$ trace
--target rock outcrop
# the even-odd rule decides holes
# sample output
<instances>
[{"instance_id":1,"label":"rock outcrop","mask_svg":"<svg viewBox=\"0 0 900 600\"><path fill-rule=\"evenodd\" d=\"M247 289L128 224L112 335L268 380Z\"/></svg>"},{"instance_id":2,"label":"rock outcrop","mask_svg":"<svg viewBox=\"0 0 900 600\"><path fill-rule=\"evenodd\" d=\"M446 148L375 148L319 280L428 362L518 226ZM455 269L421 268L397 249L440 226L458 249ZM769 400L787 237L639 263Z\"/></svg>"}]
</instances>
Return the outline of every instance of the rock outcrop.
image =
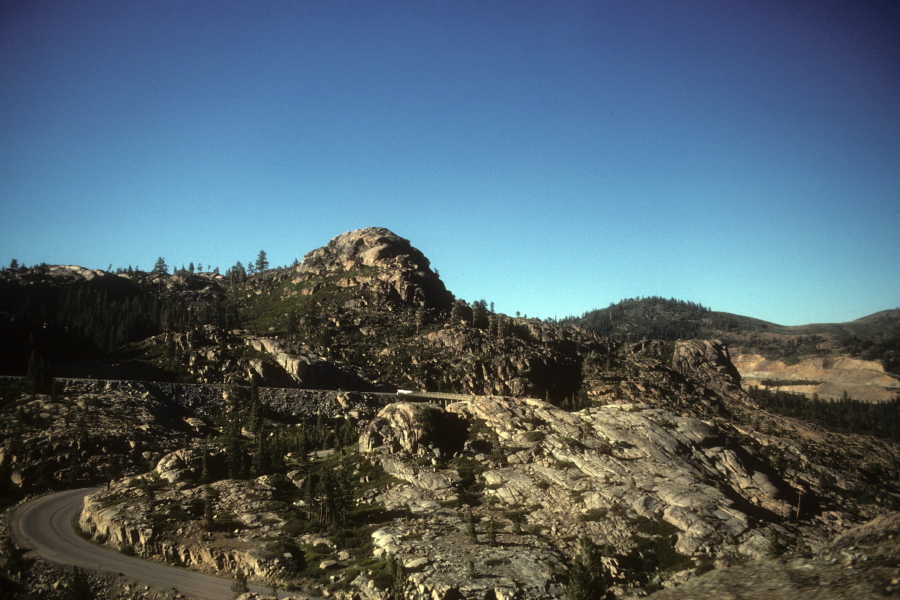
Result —
<instances>
[{"instance_id":1,"label":"rock outcrop","mask_svg":"<svg viewBox=\"0 0 900 600\"><path fill-rule=\"evenodd\" d=\"M503 318L503 324L497 324L499 328L508 327L509 335L472 327L452 321L441 328L423 335L408 352L416 352L421 356L410 370L418 376L417 387L425 389L451 389L458 392L480 395L493 395L551 397L559 402L577 392L581 382L581 359L575 350L580 341L585 348L602 347L598 340L574 331L558 332L538 321Z\"/></svg>"},{"instance_id":2,"label":"rock outcrop","mask_svg":"<svg viewBox=\"0 0 900 600\"><path fill-rule=\"evenodd\" d=\"M313 416L318 409L336 415L352 413L369 419L359 438L360 454L326 452L285 456L288 475L200 482L203 460L227 461L227 445L183 448L161 457L149 474L121 479L89 499L81 524L96 538L125 551L217 573L245 572L258 582L297 583L299 573L318 582L310 593L383 600L396 592L386 585L382 566L397 560L406 567L400 593L406 598L559 598L564 594L565 574L579 536L587 535L601 548L613 595L622 599L692 579L698 572L748 561L764 561L774 552L824 552L829 541L898 499L890 444L864 437L825 433L770 414L745 423L716 415L719 406L728 414L755 414L728 366L726 350L714 342L693 342L682 345L647 344L625 349L629 375L617 382L629 401L594 403L574 412L534 398L476 397L446 405L407 401L378 406L385 398L344 392L328 394L309 406L265 390L265 407L272 418L286 419ZM372 517L354 522L355 534L369 539L342 546L344 536L324 527L310 534L306 524L321 518L339 481L359 481L354 509ZM228 398L196 405L196 414L210 414L232 402ZM662 407L704 407L702 419ZM255 447L254 433L243 431L243 448ZM663 390L678 389L684 399L665 400ZM339 475L324 487L325 474L315 464ZM674 378L671 389L663 386L666 377Z\"/></svg>"},{"instance_id":3,"label":"rock outcrop","mask_svg":"<svg viewBox=\"0 0 900 600\"><path fill-rule=\"evenodd\" d=\"M350 389L358 391L395 391L395 386L377 383L375 376L361 368L348 364L329 361L307 349L291 350L285 347L281 341L275 338L263 338L247 334L245 338L248 345L271 358L271 362L259 360L249 362L254 372L250 375L264 381L284 381L286 385L294 385L311 389Z\"/></svg>"},{"instance_id":4,"label":"rock outcrop","mask_svg":"<svg viewBox=\"0 0 900 600\"><path fill-rule=\"evenodd\" d=\"M890 512L849 530L826 545L818 552L805 551L799 556L785 556L751 560L746 563L707 573L674 589L662 591L651 596L652 600L687 600L695 598L740 598L748 600L782 600L788 598L799 598L829 600L878 600L900 594L900 575L896 569L900 556L900 513Z\"/></svg>"},{"instance_id":5,"label":"rock outcrop","mask_svg":"<svg viewBox=\"0 0 900 600\"><path fill-rule=\"evenodd\" d=\"M727 346L718 340L689 340L676 342L673 358L673 365L678 371L691 373L702 383L712 384L720 394L731 394L740 389L741 375L731 360ZM712 376L711 370L722 377Z\"/></svg>"},{"instance_id":6,"label":"rock outcrop","mask_svg":"<svg viewBox=\"0 0 900 600\"><path fill-rule=\"evenodd\" d=\"M199 459L191 465L183 451L163 458L152 473L138 478L120 480L107 490L87 497L79 521L80 528L102 543L126 553L219 574L232 575L240 570L253 579L264 581L278 580L285 570L293 567L288 557L267 552L265 542L274 538L284 524L283 520L266 508L272 501L273 488L265 478L247 481L222 480L206 486L184 485L184 470L199 469ZM199 519L210 501L214 506L214 516L225 515L231 520L234 534L213 536L204 530ZM183 484L174 486L160 485L163 480Z\"/></svg>"},{"instance_id":7,"label":"rock outcrop","mask_svg":"<svg viewBox=\"0 0 900 600\"><path fill-rule=\"evenodd\" d=\"M730 361L727 346L716 340L688 340L673 342L646 340L636 344L622 347L617 352L589 355L584 362L584 387L589 397L600 403L645 403L683 415L704 418L738 416L756 409L742 388L740 375Z\"/></svg>"},{"instance_id":8,"label":"rock outcrop","mask_svg":"<svg viewBox=\"0 0 900 600\"><path fill-rule=\"evenodd\" d=\"M342 278L342 287L357 287L356 298L374 295L380 302L390 302L441 310L448 310L453 299L438 276L431 270L429 260L407 240L383 228L372 227L344 233L334 238L325 246L307 253L300 264L295 269L294 282L313 282L336 275Z\"/></svg>"},{"instance_id":9,"label":"rock outcrop","mask_svg":"<svg viewBox=\"0 0 900 600\"><path fill-rule=\"evenodd\" d=\"M81 482L121 476L122 472L133 471L137 465L143 466L177 447L191 428L183 419L191 413L170 399L157 397L146 386L115 382L71 382L66 385L58 384L58 393L51 395L38 395L18 401L16 409L0 422L0 489L8 489L17 494L76 486Z\"/></svg>"},{"instance_id":10,"label":"rock outcrop","mask_svg":"<svg viewBox=\"0 0 900 600\"><path fill-rule=\"evenodd\" d=\"M396 553L404 560L431 559L415 576L419 597L465 587L460 575L464 556L476 564L504 559L527 597L550 597L539 589L553 580L549 572L528 566L563 561L575 551L572 541L585 532L607 551L608 565L617 582L676 582L705 565L766 557L781 540L802 539L815 548L840 531L851 514L834 510L843 492L859 484L804 449L803 444L732 427L728 423L688 418L643 404L611 404L569 413L540 400L487 397L449 405L445 413L437 406L398 404L385 407L361 435L360 448L406 485L388 490L378 499L388 507L418 515L430 515L454 533L419 538L413 528L396 522L380 531L374 540L383 553ZM493 558L488 547L473 545L463 532L472 512L480 539L493 535L499 546L516 545L515 557ZM435 440L429 432L442 429L451 421L464 423L463 439ZM493 580L495 594L514 593ZM819 473L819 483L808 482L809 472ZM508 576L504 567L497 570L497 578Z\"/></svg>"}]
</instances>

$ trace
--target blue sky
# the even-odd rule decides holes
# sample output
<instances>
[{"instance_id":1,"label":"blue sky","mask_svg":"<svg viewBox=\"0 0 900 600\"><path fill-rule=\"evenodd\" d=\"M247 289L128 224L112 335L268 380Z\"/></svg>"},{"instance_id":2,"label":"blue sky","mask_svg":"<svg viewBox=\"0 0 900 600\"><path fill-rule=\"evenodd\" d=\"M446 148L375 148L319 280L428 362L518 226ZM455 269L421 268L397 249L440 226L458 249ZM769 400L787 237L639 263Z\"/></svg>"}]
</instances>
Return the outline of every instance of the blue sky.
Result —
<instances>
[{"instance_id":1,"label":"blue sky","mask_svg":"<svg viewBox=\"0 0 900 600\"><path fill-rule=\"evenodd\" d=\"M180 1L2 0L0 18L0 261L150 268L160 255L172 266L248 264L264 249L273 265L286 265L342 232L369 226L387 227L423 251L456 297L494 302L498 311L561 318L636 296L674 297L787 325L847 321L900 305L900 7L896 2L644 1L549 2L200 0Z\"/></svg>"}]
</instances>

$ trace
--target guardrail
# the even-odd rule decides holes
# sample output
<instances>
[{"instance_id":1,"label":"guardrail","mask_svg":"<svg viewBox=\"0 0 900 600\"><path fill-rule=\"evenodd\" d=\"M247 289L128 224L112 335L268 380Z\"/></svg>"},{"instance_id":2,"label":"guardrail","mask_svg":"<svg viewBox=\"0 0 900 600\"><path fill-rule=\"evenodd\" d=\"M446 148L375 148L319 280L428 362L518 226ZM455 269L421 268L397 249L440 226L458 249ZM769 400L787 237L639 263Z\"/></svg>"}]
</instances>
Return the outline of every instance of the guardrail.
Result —
<instances>
[{"instance_id":1,"label":"guardrail","mask_svg":"<svg viewBox=\"0 0 900 600\"><path fill-rule=\"evenodd\" d=\"M285 390L311 392L325 392L334 393L347 392L371 394L386 397L395 397L399 399L411 401L429 401L440 400L445 405L451 402L470 402L475 399L488 397L509 398L508 396L501 396L420 391L400 389L395 392L363 392L352 390L317 389L307 388L277 388L265 386L260 386L259 390ZM70 378L58 377L57 380L70 383L92 385L101 385L105 384L124 385L128 384L175 388L182 387L186 388L199 387L226 390L235 387L243 387L230 384L133 380L125 380L94 378ZM0 380L5 379L26 379L21 376L0 376ZM521 400L527 399L516 397Z\"/></svg>"},{"instance_id":2,"label":"guardrail","mask_svg":"<svg viewBox=\"0 0 900 600\"><path fill-rule=\"evenodd\" d=\"M396 395L400 399L414 402L417 401L430 401L439 400L444 406L452 402L469 402L481 398L514 398L518 400L540 400L533 398L487 395L463 394L435 392L399 390Z\"/></svg>"}]
</instances>

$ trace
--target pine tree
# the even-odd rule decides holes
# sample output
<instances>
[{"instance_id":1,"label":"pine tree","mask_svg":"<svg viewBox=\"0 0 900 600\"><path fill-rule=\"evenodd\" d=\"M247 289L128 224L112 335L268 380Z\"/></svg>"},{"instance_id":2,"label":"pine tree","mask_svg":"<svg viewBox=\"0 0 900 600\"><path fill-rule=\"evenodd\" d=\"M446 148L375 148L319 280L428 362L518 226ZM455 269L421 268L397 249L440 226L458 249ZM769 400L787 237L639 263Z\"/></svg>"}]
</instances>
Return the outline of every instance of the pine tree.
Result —
<instances>
[{"instance_id":1,"label":"pine tree","mask_svg":"<svg viewBox=\"0 0 900 600\"><path fill-rule=\"evenodd\" d=\"M204 495L204 527L206 531L211 531L215 528L214 513L215 492L207 486Z\"/></svg>"},{"instance_id":2,"label":"pine tree","mask_svg":"<svg viewBox=\"0 0 900 600\"><path fill-rule=\"evenodd\" d=\"M489 545L493 547L497 545L497 527L495 519L491 514L489 522L488 537L488 541Z\"/></svg>"},{"instance_id":3,"label":"pine tree","mask_svg":"<svg viewBox=\"0 0 900 600\"><path fill-rule=\"evenodd\" d=\"M93 600L95 597L92 590L85 573L75 566L70 579L66 586L66 598L70 600Z\"/></svg>"},{"instance_id":4,"label":"pine tree","mask_svg":"<svg viewBox=\"0 0 900 600\"><path fill-rule=\"evenodd\" d=\"M389 596L392 600L401 600L404 596L403 589L405 586L407 577L403 563L397 557L392 554L388 554L387 559L387 573L390 579Z\"/></svg>"},{"instance_id":5,"label":"pine tree","mask_svg":"<svg viewBox=\"0 0 900 600\"><path fill-rule=\"evenodd\" d=\"M594 543L586 534L582 534L579 538L577 553L569 570L569 577L565 593L566 600L606 600L609 596L608 592L609 578L601 559L599 548Z\"/></svg>"},{"instance_id":6,"label":"pine tree","mask_svg":"<svg viewBox=\"0 0 900 600\"><path fill-rule=\"evenodd\" d=\"M261 250L255 263L255 268L257 273L261 273L269 268L269 262L265 251Z\"/></svg>"},{"instance_id":7,"label":"pine tree","mask_svg":"<svg viewBox=\"0 0 900 600\"><path fill-rule=\"evenodd\" d=\"M472 316L472 309L465 300L459 299L454 301L451 310L451 318L458 321L471 322Z\"/></svg>"},{"instance_id":8,"label":"pine tree","mask_svg":"<svg viewBox=\"0 0 900 600\"><path fill-rule=\"evenodd\" d=\"M474 301L472 305L472 323L474 327L481 329L486 329L489 325L489 313L486 301L484 300Z\"/></svg>"},{"instance_id":9,"label":"pine tree","mask_svg":"<svg viewBox=\"0 0 900 600\"><path fill-rule=\"evenodd\" d=\"M0 554L5 560L5 571L10 577L21 580L26 580L30 569L29 561L25 559L25 555L26 551L17 547L10 537L7 535L2 537L2 541L0 541Z\"/></svg>"},{"instance_id":10,"label":"pine tree","mask_svg":"<svg viewBox=\"0 0 900 600\"><path fill-rule=\"evenodd\" d=\"M251 474L256 477L264 475L269 473L271 469L271 462L266 441L261 433L257 435L257 443L253 453L251 465Z\"/></svg>"},{"instance_id":11,"label":"pine tree","mask_svg":"<svg viewBox=\"0 0 900 600\"><path fill-rule=\"evenodd\" d=\"M284 461L284 457L286 453L283 436L278 432L269 438L268 439L268 455L270 462L270 469L274 471L281 471L285 466Z\"/></svg>"},{"instance_id":12,"label":"pine tree","mask_svg":"<svg viewBox=\"0 0 900 600\"><path fill-rule=\"evenodd\" d=\"M165 261L164 257L159 257L157 260L151 273L155 275L168 275L168 270L169 268Z\"/></svg>"},{"instance_id":13,"label":"pine tree","mask_svg":"<svg viewBox=\"0 0 900 600\"><path fill-rule=\"evenodd\" d=\"M238 479L244 477L244 468L243 445L241 437L241 427L239 416L233 413L227 426L226 449L226 456L228 471L228 477L231 479Z\"/></svg>"},{"instance_id":14,"label":"pine tree","mask_svg":"<svg viewBox=\"0 0 900 600\"><path fill-rule=\"evenodd\" d=\"M476 525L476 520L474 514L469 510L467 517L467 534L472 542L477 543L478 541Z\"/></svg>"},{"instance_id":15,"label":"pine tree","mask_svg":"<svg viewBox=\"0 0 900 600\"><path fill-rule=\"evenodd\" d=\"M228 279L231 286L233 286L245 282L247 278L247 271L239 260L235 265L226 271L226 276Z\"/></svg>"},{"instance_id":16,"label":"pine tree","mask_svg":"<svg viewBox=\"0 0 900 600\"><path fill-rule=\"evenodd\" d=\"M26 376L26 382L29 392L32 396L36 394L47 393L51 391L53 384L53 377L50 362L47 358L35 351L32 351L27 367Z\"/></svg>"},{"instance_id":17,"label":"pine tree","mask_svg":"<svg viewBox=\"0 0 900 600\"><path fill-rule=\"evenodd\" d=\"M248 412L248 416L246 425L248 429L256 434L260 434L263 425L262 412L262 407L259 395L259 387L255 380L252 380L250 386L250 394Z\"/></svg>"},{"instance_id":18,"label":"pine tree","mask_svg":"<svg viewBox=\"0 0 900 600\"><path fill-rule=\"evenodd\" d=\"M209 447L211 439L211 433L201 448L202 455L201 456L201 482L207 483L211 481Z\"/></svg>"}]
</instances>

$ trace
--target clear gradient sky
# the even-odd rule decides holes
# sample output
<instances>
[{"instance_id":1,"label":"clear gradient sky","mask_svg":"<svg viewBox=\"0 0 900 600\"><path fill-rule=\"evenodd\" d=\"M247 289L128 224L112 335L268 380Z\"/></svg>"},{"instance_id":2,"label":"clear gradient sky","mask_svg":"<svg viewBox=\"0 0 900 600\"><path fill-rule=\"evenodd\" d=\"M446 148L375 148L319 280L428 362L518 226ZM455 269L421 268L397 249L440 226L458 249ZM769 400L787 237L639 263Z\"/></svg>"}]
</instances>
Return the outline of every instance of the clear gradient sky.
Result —
<instances>
[{"instance_id":1,"label":"clear gradient sky","mask_svg":"<svg viewBox=\"0 0 900 600\"><path fill-rule=\"evenodd\" d=\"M371 226L387 227L423 251L456 297L494 302L498 312L562 318L635 296L673 297L786 325L847 321L900 305L900 3L895 1L641 0L562 2L419 0L415 1L159 0L0 0L0 261L150 269L159 255L171 266L248 264L264 249L273 266L288 264L345 231Z\"/></svg>"}]
</instances>

